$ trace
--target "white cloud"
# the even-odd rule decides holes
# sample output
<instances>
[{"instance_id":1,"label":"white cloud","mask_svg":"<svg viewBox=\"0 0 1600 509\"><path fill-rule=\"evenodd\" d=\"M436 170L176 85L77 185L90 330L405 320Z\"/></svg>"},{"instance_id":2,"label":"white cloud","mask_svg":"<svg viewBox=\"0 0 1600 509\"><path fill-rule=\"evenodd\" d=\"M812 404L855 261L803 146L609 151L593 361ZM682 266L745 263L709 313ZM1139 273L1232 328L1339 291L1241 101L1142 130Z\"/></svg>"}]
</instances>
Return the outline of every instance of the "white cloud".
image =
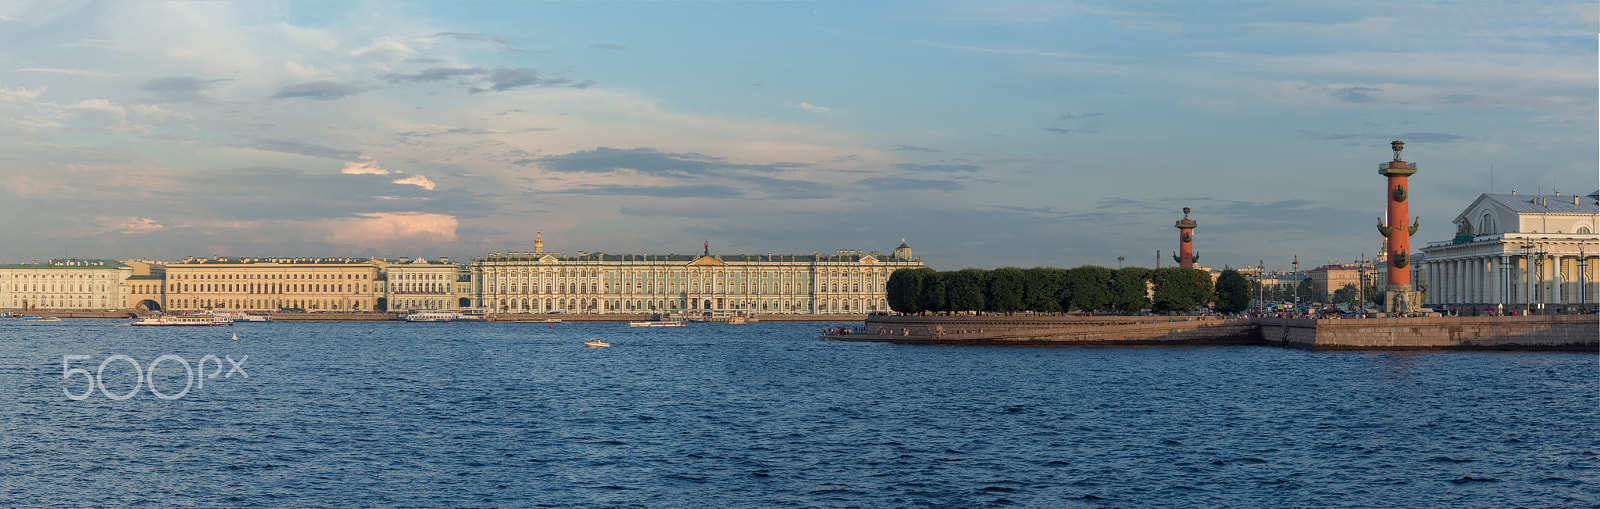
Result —
<instances>
[{"instance_id":1,"label":"white cloud","mask_svg":"<svg viewBox=\"0 0 1600 509\"><path fill-rule=\"evenodd\" d=\"M805 102L802 102L794 106L798 108L809 112L826 114L831 113L831 109L825 106L819 106L810 104Z\"/></svg>"},{"instance_id":2,"label":"white cloud","mask_svg":"<svg viewBox=\"0 0 1600 509\"><path fill-rule=\"evenodd\" d=\"M430 242L440 245L457 241L458 221L456 217L444 214L409 212L397 213L379 213L361 214L356 218L330 220L326 225L330 230L324 241L337 244L365 247L414 245L419 242Z\"/></svg>"},{"instance_id":3,"label":"white cloud","mask_svg":"<svg viewBox=\"0 0 1600 509\"><path fill-rule=\"evenodd\" d=\"M159 231L167 228L155 220L141 217L127 217L113 230L126 235L131 234L144 234Z\"/></svg>"},{"instance_id":4,"label":"white cloud","mask_svg":"<svg viewBox=\"0 0 1600 509\"><path fill-rule=\"evenodd\" d=\"M385 36L374 39L370 45L350 52L353 57L387 62L401 59L416 54L417 50L402 42L399 38L391 36Z\"/></svg>"},{"instance_id":5,"label":"white cloud","mask_svg":"<svg viewBox=\"0 0 1600 509\"><path fill-rule=\"evenodd\" d=\"M96 72L73 69L47 68L23 68L16 71L19 72L34 72L64 74L91 77L105 77L114 76L114 74Z\"/></svg>"},{"instance_id":6,"label":"white cloud","mask_svg":"<svg viewBox=\"0 0 1600 509\"><path fill-rule=\"evenodd\" d=\"M407 177L391 181L396 184L414 185L429 190L435 189L436 184L423 175L418 174L414 174Z\"/></svg>"},{"instance_id":7,"label":"white cloud","mask_svg":"<svg viewBox=\"0 0 1600 509\"><path fill-rule=\"evenodd\" d=\"M362 174L385 175L390 173L390 171L379 167L377 163L370 158L363 157L360 161L345 161L344 167L341 171L342 174Z\"/></svg>"}]
</instances>

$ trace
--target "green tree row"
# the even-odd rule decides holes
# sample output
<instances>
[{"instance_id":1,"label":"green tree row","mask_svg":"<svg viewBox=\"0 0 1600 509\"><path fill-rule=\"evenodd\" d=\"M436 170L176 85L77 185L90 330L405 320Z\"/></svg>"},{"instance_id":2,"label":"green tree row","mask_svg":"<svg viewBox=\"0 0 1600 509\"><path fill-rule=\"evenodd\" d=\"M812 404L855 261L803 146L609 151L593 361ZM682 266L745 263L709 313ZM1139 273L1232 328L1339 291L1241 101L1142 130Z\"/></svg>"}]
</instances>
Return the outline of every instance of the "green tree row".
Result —
<instances>
[{"instance_id":1,"label":"green tree row","mask_svg":"<svg viewBox=\"0 0 1600 509\"><path fill-rule=\"evenodd\" d=\"M1133 313L1148 309L1158 313L1189 310L1213 300L1213 287L1208 273L1197 269L1175 268L1150 269L1134 267L1117 269L1095 266L1083 266L1074 269L1034 268L965 269L956 271L936 271L927 268L901 269L891 274L886 286L887 300L891 309L903 313L959 311L1014 312L1119 311Z\"/></svg>"}]
</instances>

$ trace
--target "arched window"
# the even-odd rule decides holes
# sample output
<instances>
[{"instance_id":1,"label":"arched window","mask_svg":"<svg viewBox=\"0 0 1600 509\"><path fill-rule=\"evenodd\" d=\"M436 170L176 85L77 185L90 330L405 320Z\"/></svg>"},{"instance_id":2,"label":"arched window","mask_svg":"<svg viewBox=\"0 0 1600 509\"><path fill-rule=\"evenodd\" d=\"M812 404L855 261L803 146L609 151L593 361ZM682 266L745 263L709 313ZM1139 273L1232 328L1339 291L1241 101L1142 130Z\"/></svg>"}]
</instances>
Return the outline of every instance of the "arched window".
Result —
<instances>
[{"instance_id":1,"label":"arched window","mask_svg":"<svg viewBox=\"0 0 1600 509\"><path fill-rule=\"evenodd\" d=\"M1581 234L1588 234L1592 233L1589 227L1585 226L1581 226L1577 229L1576 233Z\"/></svg>"},{"instance_id":2,"label":"arched window","mask_svg":"<svg viewBox=\"0 0 1600 509\"><path fill-rule=\"evenodd\" d=\"M1496 233L1492 216L1486 212L1482 217L1478 230L1478 234L1483 235Z\"/></svg>"}]
</instances>

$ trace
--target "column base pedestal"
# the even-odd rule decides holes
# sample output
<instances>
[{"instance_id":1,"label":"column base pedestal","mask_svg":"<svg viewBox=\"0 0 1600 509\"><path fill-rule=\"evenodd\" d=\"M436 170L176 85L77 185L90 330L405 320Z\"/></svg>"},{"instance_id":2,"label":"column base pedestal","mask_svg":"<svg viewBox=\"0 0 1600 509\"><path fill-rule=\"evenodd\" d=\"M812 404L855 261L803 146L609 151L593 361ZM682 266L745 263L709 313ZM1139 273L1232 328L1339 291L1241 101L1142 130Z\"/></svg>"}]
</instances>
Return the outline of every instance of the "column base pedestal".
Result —
<instances>
[{"instance_id":1,"label":"column base pedestal","mask_svg":"<svg viewBox=\"0 0 1600 509\"><path fill-rule=\"evenodd\" d=\"M1385 292L1385 299L1384 308L1386 313L1397 314L1410 314L1420 312L1422 301L1422 293L1417 291L1408 290L1389 290Z\"/></svg>"}]
</instances>

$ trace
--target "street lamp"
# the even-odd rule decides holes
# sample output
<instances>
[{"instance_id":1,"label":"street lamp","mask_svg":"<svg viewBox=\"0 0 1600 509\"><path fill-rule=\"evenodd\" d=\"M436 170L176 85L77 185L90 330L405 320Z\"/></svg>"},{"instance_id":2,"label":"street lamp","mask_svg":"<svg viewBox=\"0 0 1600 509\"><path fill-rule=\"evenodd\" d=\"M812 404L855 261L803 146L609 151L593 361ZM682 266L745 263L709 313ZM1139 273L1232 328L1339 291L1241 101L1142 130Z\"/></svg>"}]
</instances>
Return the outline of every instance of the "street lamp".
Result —
<instances>
[{"instance_id":1,"label":"street lamp","mask_svg":"<svg viewBox=\"0 0 1600 509\"><path fill-rule=\"evenodd\" d=\"M1299 301L1298 296L1298 288L1301 282L1300 279L1298 265L1298 257L1296 253L1293 259L1292 265L1294 272L1294 280L1293 284L1295 312L1298 313L1299 309L1298 305Z\"/></svg>"},{"instance_id":2,"label":"street lamp","mask_svg":"<svg viewBox=\"0 0 1600 509\"><path fill-rule=\"evenodd\" d=\"M1120 256L1117 259L1119 263L1119 270L1123 268L1123 263L1126 257Z\"/></svg>"}]
</instances>

